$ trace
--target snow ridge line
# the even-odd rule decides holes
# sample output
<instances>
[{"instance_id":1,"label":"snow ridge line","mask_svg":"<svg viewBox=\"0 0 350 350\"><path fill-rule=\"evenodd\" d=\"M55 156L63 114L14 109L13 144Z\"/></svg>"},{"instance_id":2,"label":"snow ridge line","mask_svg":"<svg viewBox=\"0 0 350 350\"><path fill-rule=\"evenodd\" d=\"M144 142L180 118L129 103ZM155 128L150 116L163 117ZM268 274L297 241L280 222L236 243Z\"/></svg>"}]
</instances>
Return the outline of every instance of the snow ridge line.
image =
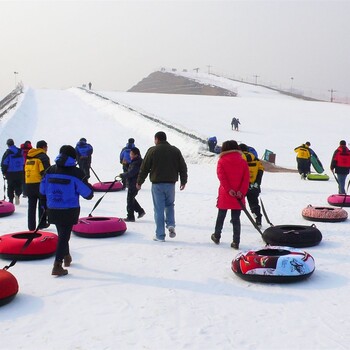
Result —
<instances>
[{"instance_id":1,"label":"snow ridge line","mask_svg":"<svg viewBox=\"0 0 350 350\"><path fill-rule=\"evenodd\" d=\"M97 96L101 98L123 107L148 119L154 122L158 123L178 132L179 133L189 137L202 143L206 145L207 145L207 140L200 137L194 134L187 132L176 127L159 119L146 114L138 111L135 109L129 106L123 104L119 102L112 100L111 99L92 91L90 91L82 87L77 87L80 89L86 92Z\"/></svg>"}]
</instances>

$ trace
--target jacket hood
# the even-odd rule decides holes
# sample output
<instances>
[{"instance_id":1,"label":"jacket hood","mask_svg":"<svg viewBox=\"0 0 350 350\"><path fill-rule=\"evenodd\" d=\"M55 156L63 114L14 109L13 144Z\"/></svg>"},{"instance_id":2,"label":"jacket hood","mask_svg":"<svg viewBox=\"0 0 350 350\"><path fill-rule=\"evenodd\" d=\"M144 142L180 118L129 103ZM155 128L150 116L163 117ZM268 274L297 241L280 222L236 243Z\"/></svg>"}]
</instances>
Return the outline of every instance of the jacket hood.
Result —
<instances>
[{"instance_id":1,"label":"jacket hood","mask_svg":"<svg viewBox=\"0 0 350 350\"><path fill-rule=\"evenodd\" d=\"M59 167L71 167L76 166L76 161L75 159L71 157L66 155L67 154L60 154L56 157L55 162Z\"/></svg>"},{"instance_id":2,"label":"jacket hood","mask_svg":"<svg viewBox=\"0 0 350 350\"><path fill-rule=\"evenodd\" d=\"M223 156L233 153L240 154L242 157L243 153L243 152L239 150L229 150L227 151L221 152L219 155L220 159Z\"/></svg>"},{"instance_id":3,"label":"jacket hood","mask_svg":"<svg viewBox=\"0 0 350 350\"><path fill-rule=\"evenodd\" d=\"M41 153L45 153L45 151L41 148L33 148L29 150L27 156L30 157L34 157Z\"/></svg>"},{"instance_id":4,"label":"jacket hood","mask_svg":"<svg viewBox=\"0 0 350 350\"><path fill-rule=\"evenodd\" d=\"M7 148L15 154L16 154L21 150L19 148L14 145L10 146Z\"/></svg>"}]
</instances>

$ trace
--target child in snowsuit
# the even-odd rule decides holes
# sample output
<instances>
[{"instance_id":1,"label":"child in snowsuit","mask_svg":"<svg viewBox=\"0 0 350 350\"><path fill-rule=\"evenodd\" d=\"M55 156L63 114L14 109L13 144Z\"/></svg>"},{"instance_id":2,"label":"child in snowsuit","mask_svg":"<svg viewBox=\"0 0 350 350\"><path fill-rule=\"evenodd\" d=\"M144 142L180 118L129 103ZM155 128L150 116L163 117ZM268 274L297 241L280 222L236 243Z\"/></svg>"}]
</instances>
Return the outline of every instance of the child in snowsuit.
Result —
<instances>
[{"instance_id":1,"label":"child in snowsuit","mask_svg":"<svg viewBox=\"0 0 350 350\"><path fill-rule=\"evenodd\" d=\"M126 180L126 184L128 189L127 198L127 218L124 219L124 221L131 222L135 222L135 218L134 213L137 212L138 214L138 218L142 218L145 214L145 212L138 202L135 197L136 197L138 193L138 189L136 187L136 182L141 166L142 160L139 149L133 146L130 151L130 155L131 161L126 172L120 174L119 176L124 180Z\"/></svg>"}]
</instances>

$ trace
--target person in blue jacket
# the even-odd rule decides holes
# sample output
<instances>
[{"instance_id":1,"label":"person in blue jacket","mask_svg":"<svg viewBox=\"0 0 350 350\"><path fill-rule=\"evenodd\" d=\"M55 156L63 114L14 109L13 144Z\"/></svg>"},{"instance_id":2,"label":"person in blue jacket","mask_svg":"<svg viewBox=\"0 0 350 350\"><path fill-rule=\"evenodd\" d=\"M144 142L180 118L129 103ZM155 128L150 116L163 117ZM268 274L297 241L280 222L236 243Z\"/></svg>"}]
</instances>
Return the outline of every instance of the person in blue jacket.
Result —
<instances>
[{"instance_id":1,"label":"person in blue jacket","mask_svg":"<svg viewBox=\"0 0 350 350\"><path fill-rule=\"evenodd\" d=\"M1 169L4 177L7 181L7 194L9 198L9 202L13 203L15 197L15 204L18 205L19 203L19 199L23 189L24 171L24 161L21 149L15 146L13 139L8 139L6 145L7 143L8 148L5 152L2 158L1 165Z\"/></svg>"},{"instance_id":2,"label":"person in blue jacket","mask_svg":"<svg viewBox=\"0 0 350 350\"><path fill-rule=\"evenodd\" d=\"M131 149L135 147L135 142L134 138L130 138L129 137L128 142L125 147L123 147L120 153L120 164L122 164L123 173L126 173L128 170L129 164L131 163L131 159L130 154ZM126 189L126 181L125 177L123 178L122 179L123 189Z\"/></svg>"},{"instance_id":3,"label":"person in blue jacket","mask_svg":"<svg viewBox=\"0 0 350 350\"><path fill-rule=\"evenodd\" d=\"M48 219L49 223L56 225L58 236L58 242L54 265L52 271L52 275L60 276L67 275L68 271L62 267L63 260L65 267L70 266L72 259L69 249L69 241L73 225L77 223L80 214L79 195L86 199L93 199L93 191L92 187L87 181L85 174L81 169L76 167L76 151L71 145L63 145L60 149L59 154L55 160L55 164L48 168L40 184L40 192L42 196L42 201L47 209Z\"/></svg>"},{"instance_id":4,"label":"person in blue jacket","mask_svg":"<svg viewBox=\"0 0 350 350\"><path fill-rule=\"evenodd\" d=\"M75 149L77 156L77 161L80 169L81 168L85 174L86 178L89 179L90 177L90 169L92 160L93 146L88 143L87 142L86 138L81 138L77 144L76 145Z\"/></svg>"}]
</instances>

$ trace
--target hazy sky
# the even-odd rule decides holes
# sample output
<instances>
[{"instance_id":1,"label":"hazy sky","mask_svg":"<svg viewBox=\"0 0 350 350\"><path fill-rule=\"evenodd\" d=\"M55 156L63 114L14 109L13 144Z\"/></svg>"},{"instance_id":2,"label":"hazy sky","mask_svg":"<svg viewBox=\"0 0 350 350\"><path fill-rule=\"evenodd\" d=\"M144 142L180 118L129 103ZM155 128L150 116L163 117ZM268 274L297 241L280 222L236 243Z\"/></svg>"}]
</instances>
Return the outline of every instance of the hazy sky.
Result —
<instances>
[{"instance_id":1,"label":"hazy sky","mask_svg":"<svg viewBox=\"0 0 350 350\"><path fill-rule=\"evenodd\" d=\"M333 89L344 94L350 94L350 1L248 1L165 1L12 1L0 1L0 33L1 41L0 64L0 97L11 91L16 81L22 80L24 84L37 88L66 88L92 82L95 90L127 90L155 70L165 66L188 70L198 67L207 73L209 64L212 71L221 72L246 79L253 79L254 74L259 76L258 82L273 82L278 84L322 91Z\"/></svg>"}]
</instances>

